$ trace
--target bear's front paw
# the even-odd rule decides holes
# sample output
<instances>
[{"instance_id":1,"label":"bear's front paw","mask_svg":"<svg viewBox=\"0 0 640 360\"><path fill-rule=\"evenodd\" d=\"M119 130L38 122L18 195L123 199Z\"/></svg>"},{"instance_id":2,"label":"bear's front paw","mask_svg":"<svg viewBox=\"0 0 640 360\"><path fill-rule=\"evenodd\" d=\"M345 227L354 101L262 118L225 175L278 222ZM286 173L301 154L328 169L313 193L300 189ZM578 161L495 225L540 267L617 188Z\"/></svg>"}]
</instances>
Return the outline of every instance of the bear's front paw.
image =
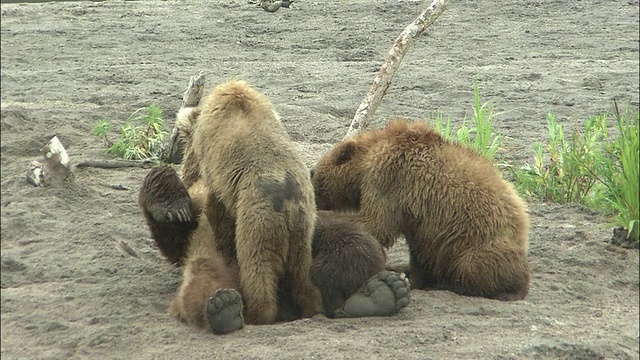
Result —
<instances>
[{"instance_id":1,"label":"bear's front paw","mask_svg":"<svg viewBox=\"0 0 640 360\"><path fill-rule=\"evenodd\" d=\"M154 220L160 222L188 222L193 220L193 216L191 208L191 200L188 191L179 176L174 169L168 166L163 166L150 170L144 180L139 195L139 201L141 206L150 213Z\"/></svg>"},{"instance_id":2,"label":"bear's front paw","mask_svg":"<svg viewBox=\"0 0 640 360\"><path fill-rule=\"evenodd\" d=\"M393 271L385 270L375 276L369 280L355 293L348 298L342 308L336 311L336 315L342 317L388 316L396 314L400 310L408 305L410 285L408 280L404 274Z\"/></svg>"},{"instance_id":3,"label":"bear's front paw","mask_svg":"<svg viewBox=\"0 0 640 360\"><path fill-rule=\"evenodd\" d=\"M208 321L212 330L216 334L226 334L243 328L243 316L242 314L243 304L241 296L238 291L231 289L220 289L215 291L209 300L206 308Z\"/></svg>"}]
</instances>

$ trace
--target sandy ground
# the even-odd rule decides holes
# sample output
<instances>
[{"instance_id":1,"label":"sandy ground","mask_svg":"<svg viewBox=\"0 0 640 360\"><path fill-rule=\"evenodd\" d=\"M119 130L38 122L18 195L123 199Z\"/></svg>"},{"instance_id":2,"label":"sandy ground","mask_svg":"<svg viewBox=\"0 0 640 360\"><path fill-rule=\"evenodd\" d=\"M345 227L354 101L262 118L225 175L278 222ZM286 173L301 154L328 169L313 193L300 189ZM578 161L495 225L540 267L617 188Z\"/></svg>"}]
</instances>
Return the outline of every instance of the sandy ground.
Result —
<instances>
[{"instance_id":1,"label":"sandy ground","mask_svg":"<svg viewBox=\"0 0 640 360\"><path fill-rule=\"evenodd\" d=\"M344 135L355 111L396 35L427 6L427 2L369 1L299 2L298 9L284 9L272 14L241 1L173 1L77 2L1 5L1 145L2 227L1 354L4 359L122 358L223 359L639 359L639 254L607 243L612 231L605 218L581 207L531 203L530 253L534 279L527 301L506 303L436 291L413 291L410 306L394 317L338 320L317 319L265 326L251 326L222 338L189 328L167 315L167 306L180 281L180 273L164 262L153 244L135 199L146 169L77 169L75 185L67 189L34 188L25 181L26 167L52 135L57 134L73 160L106 159L103 143L89 133L99 118L109 118L120 124L132 111L155 102L166 109L169 129L189 77L203 69L210 85L233 76L249 81L271 98L310 166L321 152ZM496 126L507 138L506 157L516 164L532 160L531 143L546 136L545 114L552 110L568 128L587 115L610 109L613 98L639 106L638 1L552 0L452 1L448 9L406 57L378 112L375 127L398 115L420 120L440 110L458 124L471 109L473 80L479 80L482 98L493 100L499 112ZM407 248L398 243L390 252L390 262L407 263ZM122 254L115 244L124 240L139 254L139 258ZM114 190L111 185L121 185L128 190Z\"/></svg>"}]
</instances>

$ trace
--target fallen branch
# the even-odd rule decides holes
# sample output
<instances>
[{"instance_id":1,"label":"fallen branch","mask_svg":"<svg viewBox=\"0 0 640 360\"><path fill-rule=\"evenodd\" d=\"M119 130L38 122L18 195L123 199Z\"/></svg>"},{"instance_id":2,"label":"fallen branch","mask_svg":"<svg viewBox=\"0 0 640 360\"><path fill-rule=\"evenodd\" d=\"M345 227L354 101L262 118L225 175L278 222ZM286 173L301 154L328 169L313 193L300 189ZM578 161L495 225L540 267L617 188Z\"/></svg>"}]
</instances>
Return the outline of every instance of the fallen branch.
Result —
<instances>
[{"instance_id":1,"label":"fallen branch","mask_svg":"<svg viewBox=\"0 0 640 360\"><path fill-rule=\"evenodd\" d=\"M77 164L76 167L79 168L92 167L96 168L111 169L119 168L138 167L148 169L152 167L154 163L152 160L131 161L121 160L106 160L102 161L85 161Z\"/></svg>"},{"instance_id":2,"label":"fallen branch","mask_svg":"<svg viewBox=\"0 0 640 360\"><path fill-rule=\"evenodd\" d=\"M370 120L377 109L380 103L391 83L393 77L404 57L418 36L440 16L445 9L446 0L433 0L430 6L424 11L410 24L405 28L395 41L385 60L385 62L378 72L368 92L356 112L345 138L355 135L359 131L367 127Z\"/></svg>"},{"instance_id":3,"label":"fallen branch","mask_svg":"<svg viewBox=\"0 0 640 360\"><path fill-rule=\"evenodd\" d=\"M196 76L191 76L187 89L184 93L180 111L186 108L192 108L198 106L203 94L205 79L205 75L201 72ZM182 163L183 153L183 145L177 127L174 125L169 142L168 152L167 154L166 161L170 163L177 164Z\"/></svg>"}]
</instances>

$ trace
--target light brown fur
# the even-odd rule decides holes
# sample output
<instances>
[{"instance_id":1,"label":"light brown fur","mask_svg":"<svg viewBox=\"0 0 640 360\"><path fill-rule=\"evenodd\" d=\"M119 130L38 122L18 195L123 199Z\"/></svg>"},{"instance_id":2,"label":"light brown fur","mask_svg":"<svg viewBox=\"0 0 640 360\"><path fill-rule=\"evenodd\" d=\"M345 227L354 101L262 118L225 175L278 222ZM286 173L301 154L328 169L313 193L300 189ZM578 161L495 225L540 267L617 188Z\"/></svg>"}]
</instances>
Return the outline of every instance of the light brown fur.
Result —
<instances>
[{"instance_id":1,"label":"light brown fur","mask_svg":"<svg viewBox=\"0 0 640 360\"><path fill-rule=\"evenodd\" d=\"M193 152L185 153L185 165L197 162L208 193L204 206L220 251L227 257L236 258L239 268L241 289L245 302L247 323L265 324L275 322L278 309L277 291L279 282L283 280L290 286L294 298L301 307L304 317L309 317L322 310L320 291L307 278L311 260L311 243L316 214L313 191L308 172L268 99L242 81L230 81L215 87L203 101L193 135Z\"/></svg>"},{"instance_id":2,"label":"light brown fur","mask_svg":"<svg viewBox=\"0 0 640 360\"><path fill-rule=\"evenodd\" d=\"M183 156L182 173L182 179L186 187L190 189L193 184L201 178L200 173L200 166L196 156L193 153L193 131L201 110L197 108L182 108L177 115L176 123L175 125L179 132L179 136L182 143L182 147L184 152Z\"/></svg>"},{"instance_id":3,"label":"light brown fur","mask_svg":"<svg viewBox=\"0 0 640 360\"><path fill-rule=\"evenodd\" d=\"M412 288L428 288L447 289L461 294L508 300L524 299L528 293L530 280L530 269L527 259L529 222L525 204L517 195L511 185L503 179L490 161L459 145L446 141L423 123L410 124L398 119L384 129L361 133L334 146L328 153L321 157L312 171L318 209L357 211L364 228L386 247L391 247L400 235L404 235L410 248L410 272Z\"/></svg>"},{"instance_id":4,"label":"light brown fur","mask_svg":"<svg viewBox=\"0 0 640 360\"><path fill-rule=\"evenodd\" d=\"M223 257L215 248L213 233L210 225L203 214L198 223L198 226L189 238L189 242L187 250L187 258L184 262L183 280L178 293L170 305L169 313L190 325L202 328L209 327L206 308L208 300L217 289L239 289L240 281L236 264Z\"/></svg>"}]
</instances>

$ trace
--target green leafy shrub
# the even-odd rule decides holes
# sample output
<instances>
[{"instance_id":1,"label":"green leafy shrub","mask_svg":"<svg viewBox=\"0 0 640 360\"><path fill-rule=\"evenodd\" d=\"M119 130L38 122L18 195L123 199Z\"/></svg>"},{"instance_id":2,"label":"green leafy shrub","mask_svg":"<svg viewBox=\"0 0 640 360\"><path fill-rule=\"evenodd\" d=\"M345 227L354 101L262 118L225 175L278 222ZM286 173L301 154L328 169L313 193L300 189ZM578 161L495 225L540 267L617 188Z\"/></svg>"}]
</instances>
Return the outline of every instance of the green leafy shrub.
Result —
<instances>
[{"instance_id":1,"label":"green leafy shrub","mask_svg":"<svg viewBox=\"0 0 640 360\"><path fill-rule=\"evenodd\" d=\"M92 130L93 134L104 139L108 147L106 152L114 156L129 160L135 160L152 159L157 160L160 156L161 148L167 132L163 130L164 122L162 109L156 105L150 106L136 110L125 122L120 128L120 138L115 142L111 142L108 137L112 127L110 122L105 119L101 119Z\"/></svg>"},{"instance_id":2,"label":"green leafy shrub","mask_svg":"<svg viewBox=\"0 0 640 360\"><path fill-rule=\"evenodd\" d=\"M518 188L525 196L538 198L548 201L559 203L566 203L573 202L585 204L589 202L588 196L596 183L590 169L583 164L592 164L604 161L603 152L600 145L606 136L603 117L593 117L586 122L584 132L574 131L569 138L565 138L565 132L563 126L557 122L554 114L550 113L547 116L547 124L549 131L549 139L546 146L538 142L534 144L534 165L527 164L513 174Z\"/></svg>"},{"instance_id":3,"label":"green leafy shrub","mask_svg":"<svg viewBox=\"0 0 640 360\"><path fill-rule=\"evenodd\" d=\"M563 126L557 122L555 116L549 112L547 119L549 138L546 144L534 143L534 163L511 169L517 188L522 195L529 198L537 198L556 203L580 203L602 212L607 215L614 215L616 225L629 228L629 235L638 240L638 208L639 204L638 187L638 117L638 112L633 113L628 106L622 114L615 103L614 112L618 134L616 140L611 140L607 124L608 114L603 114L590 117L585 121L583 129L575 129L567 139Z\"/></svg>"}]
</instances>

